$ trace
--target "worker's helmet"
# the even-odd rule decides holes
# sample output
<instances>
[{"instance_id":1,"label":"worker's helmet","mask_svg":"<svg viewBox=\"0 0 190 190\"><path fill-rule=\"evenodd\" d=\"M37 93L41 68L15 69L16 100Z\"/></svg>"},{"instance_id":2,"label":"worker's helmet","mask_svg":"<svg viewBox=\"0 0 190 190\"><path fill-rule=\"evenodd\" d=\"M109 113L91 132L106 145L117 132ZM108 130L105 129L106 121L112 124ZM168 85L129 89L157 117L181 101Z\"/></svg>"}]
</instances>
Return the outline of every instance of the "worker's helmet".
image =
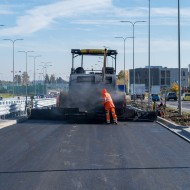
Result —
<instances>
[{"instance_id":1,"label":"worker's helmet","mask_svg":"<svg viewBox=\"0 0 190 190\"><path fill-rule=\"evenodd\" d=\"M102 88L102 94L108 93L106 92L108 91L104 88L103 90Z\"/></svg>"}]
</instances>

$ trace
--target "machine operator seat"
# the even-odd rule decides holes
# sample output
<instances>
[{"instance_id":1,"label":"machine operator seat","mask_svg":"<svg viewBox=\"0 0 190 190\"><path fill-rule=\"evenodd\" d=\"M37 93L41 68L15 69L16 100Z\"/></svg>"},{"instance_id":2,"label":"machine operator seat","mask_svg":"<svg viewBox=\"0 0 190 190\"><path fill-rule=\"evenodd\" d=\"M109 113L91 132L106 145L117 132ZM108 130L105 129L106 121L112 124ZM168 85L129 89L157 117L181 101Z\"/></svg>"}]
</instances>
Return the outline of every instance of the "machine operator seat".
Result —
<instances>
[{"instance_id":1,"label":"machine operator seat","mask_svg":"<svg viewBox=\"0 0 190 190\"><path fill-rule=\"evenodd\" d=\"M113 67L106 67L105 69L105 73L108 74L114 74L115 72Z\"/></svg>"},{"instance_id":2,"label":"machine operator seat","mask_svg":"<svg viewBox=\"0 0 190 190\"><path fill-rule=\"evenodd\" d=\"M83 67L79 67L75 69L75 73L78 74L84 74L85 72L84 68Z\"/></svg>"}]
</instances>

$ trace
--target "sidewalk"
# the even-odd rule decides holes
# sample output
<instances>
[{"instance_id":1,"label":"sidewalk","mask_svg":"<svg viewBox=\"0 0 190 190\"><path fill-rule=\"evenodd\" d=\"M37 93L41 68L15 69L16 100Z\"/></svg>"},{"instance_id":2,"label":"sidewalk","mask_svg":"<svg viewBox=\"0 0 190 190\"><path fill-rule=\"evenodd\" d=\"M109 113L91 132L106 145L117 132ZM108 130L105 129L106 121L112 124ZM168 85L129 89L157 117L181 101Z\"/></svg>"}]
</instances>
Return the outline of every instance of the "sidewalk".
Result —
<instances>
[{"instance_id":1,"label":"sidewalk","mask_svg":"<svg viewBox=\"0 0 190 190\"><path fill-rule=\"evenodd\" d=\"M4 120L0 120L0 129L13 125L18 123L26 121L28 118L25 116L21 116L23 117L14 118L16 119Z\"/></svg>"}]
</instances>

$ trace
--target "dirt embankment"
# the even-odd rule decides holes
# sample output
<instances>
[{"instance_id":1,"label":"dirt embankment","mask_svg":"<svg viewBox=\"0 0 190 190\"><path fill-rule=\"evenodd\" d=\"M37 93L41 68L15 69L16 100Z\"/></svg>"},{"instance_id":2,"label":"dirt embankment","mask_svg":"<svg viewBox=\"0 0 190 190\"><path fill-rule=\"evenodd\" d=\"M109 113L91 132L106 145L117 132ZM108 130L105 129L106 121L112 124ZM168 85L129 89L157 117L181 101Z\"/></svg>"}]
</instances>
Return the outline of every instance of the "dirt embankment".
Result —
<instances>
[{"instance_id":1,"label":"dirt embankment","mask_svg":"<svg viewBox=\"0 0 190 190\"><path fill-rule=\"evenodd\" d=\"M161 112L162 113L160 115L164 118L168 120L172 121L180 125L185 126L190 126L190 113L184 112L183 112L182 116L179 116L178 111L177 109L170 108L163 106L159 107L159 104L157 104L155 105L155 109L157 112ZM153 104L151 107L152 108L148 108L147 102L142 101L138 100L137 99L136 103L130 102L133 106L140 108L138 109L147 110L153 110L154 108Z\"/></svg>"}]
</instances>

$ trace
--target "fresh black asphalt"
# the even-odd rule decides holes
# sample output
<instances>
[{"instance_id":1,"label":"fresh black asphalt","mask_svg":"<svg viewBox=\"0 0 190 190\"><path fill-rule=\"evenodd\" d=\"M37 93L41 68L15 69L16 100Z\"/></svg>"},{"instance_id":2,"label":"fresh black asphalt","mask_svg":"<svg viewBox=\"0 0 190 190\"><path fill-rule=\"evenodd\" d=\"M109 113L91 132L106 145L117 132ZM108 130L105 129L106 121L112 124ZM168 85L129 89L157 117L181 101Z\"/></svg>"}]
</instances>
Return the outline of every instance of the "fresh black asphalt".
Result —
<instances>
[{"instance_id":1,"label":"fresh black asphalt","mask_svg":"<svg viewBox=\"0 0 190 190\"><path fill-rule=\"evenodd\" d=\"M143 189L147 190L162 189L190 189L190 144L159 125L155 123L150 123L120 122L117 126L100 124L99 125L85 124L67 124L62 122L44 121L28 121L23 123L11 126L0 130L0 190L54 190L95 189L100 190L121 189Z\"/></svg>"}]
</instances>

